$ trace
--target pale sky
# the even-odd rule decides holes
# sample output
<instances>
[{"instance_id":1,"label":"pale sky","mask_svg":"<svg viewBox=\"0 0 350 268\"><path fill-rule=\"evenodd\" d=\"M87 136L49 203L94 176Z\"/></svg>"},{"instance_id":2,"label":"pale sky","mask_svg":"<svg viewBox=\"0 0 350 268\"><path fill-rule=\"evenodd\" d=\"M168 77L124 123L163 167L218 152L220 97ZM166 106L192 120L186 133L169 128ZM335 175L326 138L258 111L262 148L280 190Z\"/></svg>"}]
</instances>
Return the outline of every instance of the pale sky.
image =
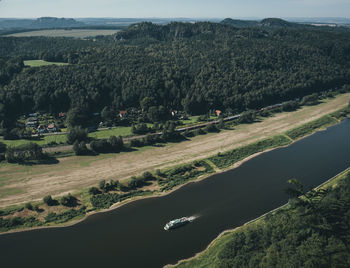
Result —
<instances>
[{"instance_id":1,"label":"pale sky","mask_svg":"<svg viewBox=\"0 0 350 268\"><path fill-rule=\"evenodd\" d=\"M0 18L29 18L46 16L79 18L80 17L103 17L126 18L147 18L151 17L170 18L177 18L181 17L194 18L255 17L261 18L268 17L339 17L350 18L350 0L0 0Z\"/></svg>"}]
</instances>

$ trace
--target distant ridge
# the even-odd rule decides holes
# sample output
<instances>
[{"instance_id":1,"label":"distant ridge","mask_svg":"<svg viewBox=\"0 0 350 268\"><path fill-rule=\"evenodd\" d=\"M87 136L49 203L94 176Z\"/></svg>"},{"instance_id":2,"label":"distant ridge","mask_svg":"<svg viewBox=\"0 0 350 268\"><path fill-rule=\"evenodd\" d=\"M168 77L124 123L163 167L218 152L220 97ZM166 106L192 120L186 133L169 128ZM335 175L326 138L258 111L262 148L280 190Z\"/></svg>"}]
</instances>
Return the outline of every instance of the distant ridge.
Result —
<instances>
[{"instance_id":1,"label":"distant ridge","mask_svg":"<svg viewBox=\"0 0 350 268\"><path fill-rule=\"evenodd\" d=\"M1 20L0 23L0 29L40 29L58 28L81 27L87 25L83 22L79 22L73 19L69 18L44 17L36 19L15 19Z\"/></svg>"},{"instance_id":2,"label":"distant ridge","mask_svg":"<svg viewBox=\"0 0 350 268\"><path fill-rule=\"evenodd\" d=\"M260 21L248 20L240 20L228 18L227 18L220 22L223 24L230 25L238 28L247 27L281 27L294 28L302 26L308 26L296 23L289 22L285 20L278 18L267 18Z\"/></svg>"},{"instance_id":3,"label":"distant ridge","mask_svg":"<svg viewBox=\"0 0 350 268\"><path fill-rule=\"evenodd\" d=\"M260 25L267 27L298 27L302 25L295 23L293 23L289 22L279 18L265 18L267 19L263 19L260 23Z\"/></svg>"}]
</instances>

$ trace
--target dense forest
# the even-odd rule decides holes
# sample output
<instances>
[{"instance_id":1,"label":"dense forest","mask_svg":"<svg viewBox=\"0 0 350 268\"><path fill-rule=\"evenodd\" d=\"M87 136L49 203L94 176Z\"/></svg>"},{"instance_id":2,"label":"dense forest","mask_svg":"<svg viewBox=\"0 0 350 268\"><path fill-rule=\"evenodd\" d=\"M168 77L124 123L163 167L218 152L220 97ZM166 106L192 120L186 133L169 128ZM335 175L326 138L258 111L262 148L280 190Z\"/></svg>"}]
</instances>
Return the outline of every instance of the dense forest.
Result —
<instances>
[{"instance_id":1,"label":"dense forest","mask_svg":"<svg viewBox=\"0 0 350 268\"><path fill-rule=\"evenodd\" d=\"M153 111L155 120L163 120L173 110L185 111L189 114L205 114L211 109L219 109L229 113L235 113L305 96L312 93L338 88L350 83L350 33L325 31L308 27L271 27L267 24L263 27L238 28L222 23L199 22L194 24L186 23L171 23L167 25L160 25L149 23L141 23L133 25L111 37L100 37L95 40L81 40L65 38L56 38L34 37L22 38L0 37L0 119L3 128L11 128L20 115L38 111L55 115L77 108L88 117L94 113L104 111L105 118L109 119L117 117L119 111L133 108L142 112ZM71 63L66 66L50 66L35 68L24 67L22 59L40 59Z\"/></svg>"}]
</instances>

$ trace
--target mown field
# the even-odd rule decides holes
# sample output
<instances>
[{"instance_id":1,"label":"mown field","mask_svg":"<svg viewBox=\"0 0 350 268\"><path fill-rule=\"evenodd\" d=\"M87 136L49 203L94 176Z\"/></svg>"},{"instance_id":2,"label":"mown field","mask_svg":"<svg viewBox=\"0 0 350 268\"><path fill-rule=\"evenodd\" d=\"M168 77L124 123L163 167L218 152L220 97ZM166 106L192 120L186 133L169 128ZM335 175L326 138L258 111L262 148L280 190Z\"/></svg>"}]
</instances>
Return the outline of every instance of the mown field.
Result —
<instances>
[{"instance_id":1,"label":"mown field","mask_svg":"<svg viewBox=\"0 0 350 268\"><path fill-rule=\"evenodd\" d=\"M71 30L59 29L55 30L49 29L51 30L45 30L26 32L11 34L7 36L18 37L33 37L37 36L56 37L67 37L80 38L93 37L103 35L112 35L118 32L120 30L115 30L83 29L75 29Z\"/></svg>"},{"instance_id":2,"label":"mown field","mask_svg":"<svg viewBox=\"0 0 350 268\"><path fill-rule=\"evenodd\" d=\"M53 65L63 66L64 65L68 65L68 63L58 62L50 62L42 60L28 60L23 62L25 66L34 67L46 66Z\"/></svg>"}]
</instances>

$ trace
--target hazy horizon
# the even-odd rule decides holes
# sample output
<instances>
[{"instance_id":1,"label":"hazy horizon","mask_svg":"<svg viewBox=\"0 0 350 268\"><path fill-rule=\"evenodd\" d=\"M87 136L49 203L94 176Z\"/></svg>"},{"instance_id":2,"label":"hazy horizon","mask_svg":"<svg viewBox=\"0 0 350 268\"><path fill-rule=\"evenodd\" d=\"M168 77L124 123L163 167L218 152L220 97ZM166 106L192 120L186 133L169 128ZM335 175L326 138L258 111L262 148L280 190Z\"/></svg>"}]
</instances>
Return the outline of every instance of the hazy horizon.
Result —
<instances>
[{"instance_id":1,"label":"hazy horizon","mask_svg":"<svg viewBox=\"0 0 350 268\"><path fill-rule=\"evenodd\" d=\"M350 18L350 1L346 0L287 0L283 1L271 0L262 1L256 0L248 0L244 2L236 0L218 0L214 2L207 0L178 0L178 1L162 0L74 0L74 2L69 0L37 0L33 1L25 0L0 0L0 18L27 18L50 17L83 18L180 18L209 19L224 18L228 17L246 19L257 19L269 17L294 18Z\"/></svg>"}]
</instances>

